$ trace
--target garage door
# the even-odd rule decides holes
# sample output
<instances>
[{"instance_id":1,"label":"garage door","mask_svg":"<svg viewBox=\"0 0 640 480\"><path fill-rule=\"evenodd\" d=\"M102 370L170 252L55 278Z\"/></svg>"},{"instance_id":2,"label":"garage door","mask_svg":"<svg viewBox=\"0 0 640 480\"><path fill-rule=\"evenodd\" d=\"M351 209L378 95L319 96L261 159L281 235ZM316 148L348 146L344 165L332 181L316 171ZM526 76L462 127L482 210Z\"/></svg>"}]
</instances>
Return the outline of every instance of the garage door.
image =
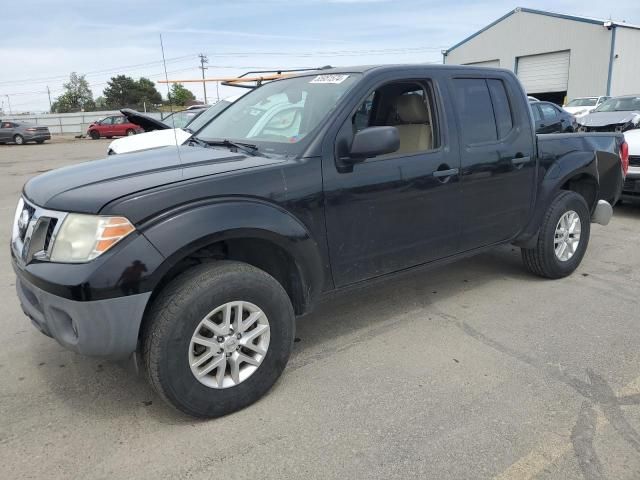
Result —
<instances>
[{"instance_id":1,"label":"garage door","mask_svg":"<svg viewBox=\"0 0 640 480\"><path fill-rule=\"evenodd\" d=\"M527 93L531 94L547 92L561 92L567 90L568 82L570 51L564 51L537 55L518 57L517 64L517 75L522 83Z\"/></svg>"},{"instance_id":2,"label":"garage door","mask_svg":"<svg viewBox=\"0 0 640 480\"><path fill-rule=\"evenodd\" d=\"M474 66L489 67L500 67L500 61L497 59L493 60L483 61L477 62L473 62L465 64L466 65Z\"/></svg>"}]
</instances>

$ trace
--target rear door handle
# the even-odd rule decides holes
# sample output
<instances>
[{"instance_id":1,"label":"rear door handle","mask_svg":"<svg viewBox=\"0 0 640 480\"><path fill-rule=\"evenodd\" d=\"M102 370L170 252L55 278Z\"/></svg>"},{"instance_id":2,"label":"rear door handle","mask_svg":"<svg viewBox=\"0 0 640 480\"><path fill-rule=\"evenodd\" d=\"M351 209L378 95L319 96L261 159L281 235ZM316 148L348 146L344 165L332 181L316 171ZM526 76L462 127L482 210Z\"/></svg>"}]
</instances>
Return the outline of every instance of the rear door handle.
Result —
<instances>
[{"instance_id":1,"label":"rear door handle","mask_svg":"<svg viewBox=\"0 0 640 480\"><path fill-rule=\"evenodd\" d=\"M521 165L529 162L530 160L530 156L521 156L523 157L518 157L512 158L511 162L512 162L513 165Z\"/></svg>"},{"instance_id":2,"label":"rear door handle","mask_svg":"<svg viewBox=\"0 0 640 480\"><path fill-rule=\"evenodd\" d=\"M456 175L460 172L458 168L454 168L452 169L442 170L438 170L433 172L433 176L437 178L447 177L451 176Z\"/></svg>"}]
</instances>

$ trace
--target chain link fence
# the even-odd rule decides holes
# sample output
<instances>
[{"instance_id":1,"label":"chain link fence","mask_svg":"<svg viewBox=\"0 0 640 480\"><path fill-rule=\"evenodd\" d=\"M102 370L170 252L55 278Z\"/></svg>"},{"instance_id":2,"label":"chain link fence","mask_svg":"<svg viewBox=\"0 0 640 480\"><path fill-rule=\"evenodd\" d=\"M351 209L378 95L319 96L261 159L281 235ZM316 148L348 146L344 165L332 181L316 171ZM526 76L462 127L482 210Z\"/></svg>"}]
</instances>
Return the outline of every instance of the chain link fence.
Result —
<instances>
[{"instance_id":1,"label":"chain link fence","mask_svg":"<svg viewBox=\"0 0 640 480\"><path fill-rule=\"evenodd\" d=\"M1 115L0 120L23 122L29 123L40 126L47 126L52 135L75 135L73 136L85 135L88 127L93 122L112 115L120 114L119 110L112 110L108 111L82 112L57 114ZM153 112L145 114L161 120L171 112Z\"/></svg>"}]
</instances>

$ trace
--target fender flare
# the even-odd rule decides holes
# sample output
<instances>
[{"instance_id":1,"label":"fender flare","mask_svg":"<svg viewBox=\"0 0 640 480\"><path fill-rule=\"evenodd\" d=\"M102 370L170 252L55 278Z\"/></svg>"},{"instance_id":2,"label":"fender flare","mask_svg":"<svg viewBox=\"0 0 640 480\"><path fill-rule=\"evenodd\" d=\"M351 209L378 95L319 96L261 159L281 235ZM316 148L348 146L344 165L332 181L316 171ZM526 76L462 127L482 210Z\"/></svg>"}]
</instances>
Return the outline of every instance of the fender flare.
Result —
<instances>
[{"instance_id":1,"label":"fender flare","mask_svg":"<svg viewBox=\"0 0 640 480\"><path fill-rule=\"evenodd\" d=\"M236 239L258 239L268 241L284 250L293 259L301 284L301 291L305 307L309 305L321 292L325 280L321 249L304 224L289 212L264 200L235 198L222 199L218 198L179 206L158 216L141 226L142 233L166 259L154 274L155 280L154 288L169 270L179 262L199 249L220 241Z\"/></svg>"},{"instance_id":2,"label":"fender flare","mask_svg":"<svg viewBox=\"0 0 640 480\"><path fill-rule=\"evenodd\" d=\"M543 179L539 182L533 207L533 215L529 222L513 243L517 246L531 249L536 243L539 229L545 214L550 206L553 200L564 184L572 178L580 176L586 176L594 180L596 187L596 204L598 196L600 183L597 151L572 151L556 159L544 173ZM588 205L592 211L594 205Z\"/></svg>"}]
</instances>

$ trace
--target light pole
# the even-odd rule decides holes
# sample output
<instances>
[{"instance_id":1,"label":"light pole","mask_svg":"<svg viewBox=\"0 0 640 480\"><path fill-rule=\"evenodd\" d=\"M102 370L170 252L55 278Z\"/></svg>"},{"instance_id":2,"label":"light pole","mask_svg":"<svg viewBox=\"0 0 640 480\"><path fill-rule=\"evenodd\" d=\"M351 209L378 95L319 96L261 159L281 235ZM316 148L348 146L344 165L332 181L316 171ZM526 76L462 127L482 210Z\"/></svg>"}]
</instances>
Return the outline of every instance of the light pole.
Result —
<instances>
[{"instance_id":1,"label":"light pole","mask_svg":"<svg viewBox=\"0 0 640 480\"><path fill-rule=\"evenodd\" d=\"M7 98L8 102L9 110L9 114L12 115L12 110L10 102L10 98L8 94L3 95Z\"/></svg>"}]
</instances>

